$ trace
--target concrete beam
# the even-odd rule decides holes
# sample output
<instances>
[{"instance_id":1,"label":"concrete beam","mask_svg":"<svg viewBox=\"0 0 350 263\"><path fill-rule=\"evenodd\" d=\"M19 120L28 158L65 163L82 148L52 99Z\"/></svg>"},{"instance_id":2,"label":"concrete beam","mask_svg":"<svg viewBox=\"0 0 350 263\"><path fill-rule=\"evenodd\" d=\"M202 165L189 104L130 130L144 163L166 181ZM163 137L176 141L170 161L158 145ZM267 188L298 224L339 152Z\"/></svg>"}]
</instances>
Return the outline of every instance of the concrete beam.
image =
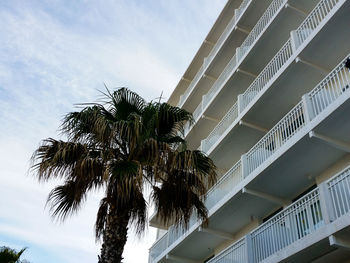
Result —
<instances>
[{"instance_id":1,"label":"concrete beam","mask_svg":"<svg viewBox=\"0 0 350 263\"><path fill-rule=\"evenodd\" d=\"M204 119L206 119L217 123L221 121L215 118L210 117L205 115L200 116Z\"/></svg>"},{"instance_id":2,"label":"concrete beam","mask_svg":"<svg viewBox=\"0 0 350 263\"><path fill-rule=\"evenodd\" d=\"M269 129L262 127L256 124L252 123L242 120L241 121L240 119L239 124L253 129L260 131L264 133L266 133L270 130Z\"/></svg>"},{"instance_id":3,"label":"concrete beam","mask_svg":"<svg viewBox=\"0 0 350 263\"><path fill-rule=\"evenodd\" d=\"M340 140L332 138L328 136L322 135L313 131L310 131L309 133L309 137L312 138L316 138L336 148L346 152L350 153L350 143Z\"/></svg>"},{"instance_id":4,"label":"concrete beam","mask_svg":"<svg viewBox=\"0 0 350 263\"><path fill-rule=\"evenodd\" d=\"M291 5L292 4L287 3L285 6L285 8L288 8L298 13L303 17L306 18L308 16L308 12L305 11L301 9Z\"/></svg>"},{"instance_id":5,"label":"concrete beam","mask_svg":"<svg viewBox=\"0 0 350 263\"><path fill-rule=\"evenodd\" d=\"M205 43L211 46L215 46L216 43L206 40L204 40L204 44Z\"/></svg>"},{"instance_id":6,"label":"concrete beam","mask_svg":"<svg viewBox=\"0 0 350 263\"><path fill-rule=\"evenodd\" d=\"M265 199L274 203L281 204L279 205L285 206L289 205L291 202L288 200L283 199L269 194L254 190L248 189L244 187L242 190L242 193L246 193L252 195L257 196L257 197Z\"/></svg>"},{"instance_id":7,"label":"concrete beam","mask_svg":"<svg viewBox=\"0 0 350 263\"><path fill-rule=\"evenodd\" d=\"M186 78L182 77L181 79L186 82L192 83L190 82L192 81Z\"/></svg>"},{"instance_id":8,"label":"concrete beam","mask_svg":"<svg viewBox=\"0 0 350 263\"><path fill-rule=\"evenodd\" d=\"M336 234L329 236L329 240L330 246L334 246L335 247L344 249L349 250L350 250L350 239L349 237L341 236L340 236Z\"/></svg>"},{"instance_id":9,"label":"concrete beam","mask_svg":"<svg viewBox=\"0 0 350 263\"><path fill-rule=\"evenodd\" d=\"M235 26L235 30L236 28L237 30L242 32L248 35L250 32L251 31L247 29L240 26Z\"/></svg>"},{"instance_id":10,"label":"concrete beam","mask_svg":"<svg viewBox=\"0 0 350 263\"><path fill-rule=\"evenodd\" d=\"M299 57L298 57L295 59L296 63L300 62L306 65L316 69L320 71L326 75L328 75L328 74L331 70L322 66L316 64L306 60Z\"/></svg>"},{"instance_id":11,"label":"concrete beam","mask_svg":"<svg viewBox=\"0 0 350 263\"><path fill-rule=\"evenodd\" d=\"M194 260L181 257L175 256L168 254L167 253L166 258L167 260L176 261L174 262L189 263L199 263L202 261L198 261Z\"/></svg>"},{"instance_id":12,"label":"concrete beam","mask_svg":"<svg viewBox=\"0 0 350 263\"><path fill-rule=\"evenodd\" d=\"M243 70L238 68L237 71L238 72L253 78L255 78L258 76L256 74Z\"/></svg>"},{"instance_id":13,"label":"concrete beam","mask_svg":"<svg viewBox=\"0 0 350 263\"><path fill-rule=\"evenodd\" d=\"M204 77L210 80L215 81L218 79L214 77L206 74L203 74L203 78Z\"/></svg>"},{"instance_id":14,"label":"concrete beam","mask_svg":"<svg viewBox=\"0 0 350 263\"><path fill-rule=\"evenodd\" d=\"M234 240L234 236L232 234L216 230L208 228L203 228L201 225L198 229L199 232L208 233L224 239L231 240L233 241Z\"/></svg>"}]
</instances>

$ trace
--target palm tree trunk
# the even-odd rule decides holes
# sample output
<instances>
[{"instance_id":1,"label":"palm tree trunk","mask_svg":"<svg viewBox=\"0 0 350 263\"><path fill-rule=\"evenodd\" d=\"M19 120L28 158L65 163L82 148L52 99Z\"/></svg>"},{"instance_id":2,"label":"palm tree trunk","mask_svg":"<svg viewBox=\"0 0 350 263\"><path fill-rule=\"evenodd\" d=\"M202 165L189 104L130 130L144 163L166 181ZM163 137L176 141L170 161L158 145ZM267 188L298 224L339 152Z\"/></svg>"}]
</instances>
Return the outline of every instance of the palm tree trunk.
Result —
<instances>
[{"instance_id":1,"label":"palm tree trunk","mask_svg":"<svg viewBox=\"0 0 350 263\"><path fill-rule=\"evenodd\" d=\"M120 263L123 259L122 255L127 238L128 224L130 217L128 213L123 213L121 216L116 213L109 213L108 218L107 225L103 235L103 243L101 248L101 252L99 258L99 263Z\"/></svg>"}]
</instances>

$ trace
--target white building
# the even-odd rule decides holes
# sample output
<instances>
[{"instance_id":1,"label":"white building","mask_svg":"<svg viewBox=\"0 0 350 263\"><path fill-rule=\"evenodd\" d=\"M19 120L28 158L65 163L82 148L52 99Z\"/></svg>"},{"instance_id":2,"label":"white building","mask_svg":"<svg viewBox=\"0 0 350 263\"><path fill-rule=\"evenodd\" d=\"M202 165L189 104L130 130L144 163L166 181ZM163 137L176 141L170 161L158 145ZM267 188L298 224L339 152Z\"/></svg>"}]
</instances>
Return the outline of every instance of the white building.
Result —
<instances>
[{"instance_id":1,"label":"white building","mask_svg":"<svg viewBox=\"0 0 350 263\"><path fill-rule=\"evenodd\" d=\"M207 194L206 205L209 212L209 225L204 227L193 216L188 230L184 231L160 223L155 214L151 219L151 226L159 228L157 240L150 249L149 262L216 262L220 263L269 262L350 262L350 58L350 0L229 0L168 101L193 112L196 123L187 127L185 134L190 149L199 148L211 157L219 169L221 177Z\"/></svg>"}]
</instances>

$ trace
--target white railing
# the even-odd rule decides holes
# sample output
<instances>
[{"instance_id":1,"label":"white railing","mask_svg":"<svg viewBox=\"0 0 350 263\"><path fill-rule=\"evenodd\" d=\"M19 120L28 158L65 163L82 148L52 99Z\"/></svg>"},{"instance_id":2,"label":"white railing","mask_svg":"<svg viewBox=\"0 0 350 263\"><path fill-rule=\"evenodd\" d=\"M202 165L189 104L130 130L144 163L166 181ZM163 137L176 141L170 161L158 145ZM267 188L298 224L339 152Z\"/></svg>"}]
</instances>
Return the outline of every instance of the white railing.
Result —
<instances>
[{"instance_id":1,"label":"white railing","mask_svg":"<svg viewBox=\"0 0 350 263\"><path fill-rule=\"evenodd\" d=\"M184 133L186 137L187 135L192 128L199 119L201 115L202 111L202 102L200 102L200 103L195 110L192 115L194 120L194 122L191 122L189 121L185 124L184 129Z\"/></svg>"},{"instance_id":2,"label":"white railing","mask_svg":"<svg viewBox=\"0 0 350 263\"><path fill-rule=\"evenodd\" d=\"M235 186L242 181L242 178L241 161L238 161L231 169L220 178L212 188L208 191L207 196L205 203L208 210L212 209L213 207L229 193L230 193Z\"/></svg>"},{"instance_id":3,"label":"white railing","mask_svg":"<svg viewBox=\"0 0 350 263\"><path fill-rule=\"evenodd\" d=\"M203 96L203 105L207 105L221 87L227 80L228 79L235 68L237 64L236 55L234 55L224 69L206 95Z\"/></svg>"},{"instance_id":4,"label":"white railing","mask_svg":"<svg viewBox=\"0 0 350 263\"><path fill-rule=\"evenodd\" d=\"M202 64L201 68L199 70L196 74L195 76L186 90L183 95L180 96L180 99L178 105L179 106L186 100L194 87L202 76L204 72L205 66L204 68L204 64Z\"/></svg>"},{"instance_id":5,"label":"white railing","mask_svg":"<svg viewBox=\"0 0 350 263\"><path fill-rule=\"evenodd\" d=\"M302 23L295 31L295 37L296 35L295 43L295 47L296 49L305 41L321 22L330 12L337 4L340 0L321 0Z\"/></svg>"},{"instance_id":6,"label":"white railing","mask_svg":"<svg viewBox=\"0 0 350 263\"><path fill-rule=\"evenodd\" d=\"M202 112L202 102L200 102L200 103L197 107L193 113L193 117L195 121L199 121L198 120Z\"/></svg>"},{"instance_id":7,"label":"white railing","mask_svg":"<svg viewBox=\"0 0 350 263\"><path fill-rule=\"evenodd\" d=\"M226 263L230 262L239 263L245 263L247 262L246 243L244 238L242 238L242 239L236 242L228 248L226 249L214 258L208 261L208 263Z\"/></svg>"},{"instance_id":8,"label":"white railing","mask_svg":"<svg viewBox=\"0 0 350 263\"><path fill-rule=\"evenodd\" d=\"M319 190L316 189L311 192L294 203L266 222L251 233L254 262L259 262L270 256L298 240L308 235L316 230L324 224L320 203Z\"/></svg>"},{"instance_id":9,"label":"white railing","mask_svg":"<svg viewBox=\"0 0 350 263\"><path fill-rule=\"evenodd\" d=\"M247 246L245 237L239 240L209 261L209 263L219 263L234 262L243 263L247 262L247 254L252 255L252 262L260 262L279 251L316 231L325 224L324 217L324 213L328 213L331 209L335 214L335 219L350 213L350 167L348 167L334 176L326 182L326 190L330 194L324 193L323 199L327 199L330 195L330 206L326 208L329 211L322 211L320 199L320 190L317 188L308 193L248 234L248 238L252 240L249 249ZM154 263L156 258L187 231L180 228L171 227L167 233L153 245L150 251L149 262ZM197 222L197 217L193 215L190 221L190 226ZM226 180L220 181L219 184L224 185ZM237 171L238 163L235 167ZM231 188L232 184L226 188ZM209 203L214 204L214 202Z\"/></svg>"},{"instance_id":10,"label":"white railing","mask_svg":"<svg viewBox=\"0 0 350 263\"><path fill-rule=\"evenodd\" d=\"M236 16L234 15L227 25L223 32L217 41L215 45L211 51L210 52L206 60L206 65L210 64L210 63L216 55L218 51L228 36L232 31L236 23Z\"/></svg>"},{"instance_id":11,"label":"white railing","mask_svg":"<svg viewBox=\"0 0 350 263\"><path fill-rule=\"evenodd\" d=\"M271 219L252 233L254 255L255 259L254 262L260 261L308 234L315 230L324 223L322 217L319 201L319 194L318 189L316 189ZM246 161L244 168L240 160L207 192L205 204L208 210L212 209L216 203L223 199L232 189L232 188L243 180L243 169L248 169L244 174L248 175L264 162L292 137L306 125L305 106L302 100L282 119L245 155ZM350 70L345 66L348 56L322 81L311 91L306 95L310 101L308 111L310 120L319 114L343 95L349 95L350 77ZM333 209L337 218L350 212L350 167L347 170L328 181L328 187L332 200ZM150 258L154 259L160 255L164 250L185 234L189 230L171 226L166 234L152 246ZM193 215L190 220L189 229L198 221L196 215ZM274 239L272 239L269 235L274 235ZM211 261L214 262L225 262L223 261Z\"/></svg>"},{"instance_id":12,"label":"white railing","mask_svg":"<svg viewBox=\"0 0 350 263\"><path fill-rule=\"evenodd\" d=\"M218 140L232 123L237 119L238 115L237 101L229 110L208 136L207 138L202 141L202 149L204 152L208 152L208 151Z\"/></svg>"},{"instance_id":13,"label":"white railing","mask_svg":"<svg viewBox=\"0 0 350 263\"><path fill-rule=\"evenodd\" d=\"M253 44L255 40L256 40L266 27L277 12L279 9L287 3L287 0L274 0L266 10L262 16L252 30L243 43L239 49L239 52L237 56L237 60L240 61L243 56L245 55L248 50Z\"/></svg>"},{"instance_id":14,"label":"white railing","mask_svg":"<svg viewBox=\"0 0 350 263\"><path fill-rule=\"evenodd\" d=\"M344 215L345 214L350 212L350 168L348 168L344 170L344 171L334 178L330 179L327 183L331 198L333 207L333 210L335 214L336 219L337 218Z\"/></svg>"},{"instance_id":15,"label":"white railing","mask_svg":"<svg viewBox=\"0 0 350 263\"><path fill-rule=\"evenodd\" d=\"M168 246L168 233L170 232L168 232L166 233L152 245L152 246L149 253L150 253L149 258L149 263L151 263L155 262L155 259L162 253L163 253Z\"/></svg>"},{"instance_id":16,"label":"white railing","mask_svg":"<svg viewBox=\"0 0 350 263\"><path fill-rule=\"evenodd\" d=\"M240 106L240 112L247 107L247 106L257 95L270 81L282 67L293 54L292 46L291 44L291 40L289 39L266 66L258 76L248 88L242 95L242 103Z\"/></svg>"},{"instance_id":17,"label":"white railing","mask_svg":"<svg viewBox=\"0 0 350 263\"><path fill-rule=\"evenodd\" d=\"M180 96L180 100L179 101L178 106L182 104L188 97L194 87L202 76L208 64L210 64L213 59L216 55L218 51L227 38L230 33L231 33L239 18L243 13L248 5L252 0L243 0L239 8L237 9L236 10L235 14L229 22L225 28L223 32L215 44L213 48L210 52L207 58L205 58L201 67L191 82L189 86L186 90L183 95Z\"/></svg>"},{"instance_id":18,"label":"white railing","mask_svg":"<svg viewBox=\"0 0 350 263\"><path fill-rule=\"evenodd\" d=\"M198 222L198 219L195 213L193 212L190 218L188 225L188 226L186 229L185 227L180 225L178 226L173 225L169 228L168 232L169 234L168 243L168 247L172 245L174 243L187 232L188 232L191 227L196 223Z\"/></svg>"},{"instance_id":19,"label":"white railing","mask_svg":"<svg viewBox=\"0 0 350 263\"><path fill-rule=\"evenodd\" d=\"M214 47L211 51L207 58L207 64L209 64L213 59L216 55L218 51L222 45L234 28L234 27L242 14L243 14L245 10L248 5L252 0L243 0L241 4L238 9L235 10L235 14L228 24L224 30L222 34L216 43Z\"/></svg>"},{"instance_id":20,"label":"white railing","mask_svg":"<svg viewBox=\"0 0 350 263\"><path fill-rule=\"evenodd\" d=\"M243 0L239 8L235 10L236 21L238 21L241 16L245 11L248 6L252 1L253 0Z\"/></svg>"},{"instance_id":21,"label":"white railing","mask_svg":"<svg viewBox=\"0 0 350 263\"><path fill-rule=\"evenodd\" d=\"M287 207L267 221L248 234L246 237L251 240L251 245L247 248L246 238L242 238L209 261L209 263L244 262L248 262L246 255L252 255L251 262L260 262L275 254L281 250L309 235L315 232L321 227L325 225L324 214L329 211L322 211L320 197L321 193L319 188L316 188L299 199ZM335 175L326 182L327 186L326 191L329 191L331 202L327 210L333 209L335 213L336 218L343 216L350 212L350 167L347 167L346 169ZM328 194L324 192L323 200L327 198Z\"/></svg>"},{"instance_id":22,"label":"white railing","mask_svg":"<svg viewBox=\"0 0 350 263\"><path fill-rule=\"evenodd\" d=\"M317 86L311 91L308 95L310 99L312 108L312 115L316 116L329 106L332 103L346 91L349 90L350 82L350 73L349 69L345 67L346 58Z\"/></svg>"},{"instance_id":23,"label":"white railing","mask_svg":"<svg viewBox=\"0 0 350 263\"><path fill-rule=\"evenodd\" d=\"M205 203L207 209L209 210L214 207L214 205L230 192L234 186L242 180L241 165L240 160L224 175L222 177L206 194ZM194 214L192 214L187 230L181 226L171 226L168 232L169 234L168 243L167 245L169 246L186 233L198 220L197 216Z\"/></svg>"},{"instance_id":24,"label":"white railing","mask_svg":"<svg viewBox=\"0 0 350 263\"><path fill-rule=\"evenodd\" d=\"M287 141L301 129L301 128L305 126L305 119L303 106L302 102L300 102L282 119L246 154L247 162L247 172L245 175L249 174L262 164L264 162L283 145Z\"/></svg>"}]
</instances>

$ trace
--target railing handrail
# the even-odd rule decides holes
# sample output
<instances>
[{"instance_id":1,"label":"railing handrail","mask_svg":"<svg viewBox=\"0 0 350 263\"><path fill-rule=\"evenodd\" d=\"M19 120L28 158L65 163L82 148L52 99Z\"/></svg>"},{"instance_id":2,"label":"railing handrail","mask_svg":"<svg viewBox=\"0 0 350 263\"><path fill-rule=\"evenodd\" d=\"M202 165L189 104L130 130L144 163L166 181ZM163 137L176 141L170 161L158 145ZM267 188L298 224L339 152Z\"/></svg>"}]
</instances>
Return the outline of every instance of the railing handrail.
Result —
<instances>
[{"instance_id":1,"label":"railing handrail","mask_svg":"<svg viewBox=\"0 0 350 263\"><path fill-rule=\"evenodd\" d=\"M350 176L350 166L349 166L345 168L340 171L324 182L329 185L331 186L335 185L333 183L339 179L339 177L343 176L343 174L348 173L347 177L348 176Z\"/></svg>"},{"instance_id":2,"label":"railing handrail","mask_svg":"<svg viewBox=\"0 0 350 263\"><path fill-rule=\"evenodd\" d=\"M295 47L298 48L302 42L303 42L310 36L311 32L310 32L306 35L308 36L299 34L302 31L306 29L311 29L311 31L313 31L330 12L339 2L341 0L320 0L320 1L313 9L309 14L307 18L303 21L295 31L296 32L298 37L300 38L297 44L299 46ZM326 9L329 9L328 12L319 12L322 6L325 6Z\"/></svg>"},{"instance_id":3,"label":"railing handrail","mask_svg":"<svg viewBox=\"0 0 350 263\"><path fill-rule=\"evenodd\" d=\"M269 62L256 78L250 85L242 95L243 101L242 110L245 109L257 94L253 98L249 98L249 93L255 92L257 93L261 91L279 71L292 55L293 54L291 41L290 37L286 42ZM282 56L283 62L276 67Z\"/></svg>"},{"instance_id":4,"label":"railing handrail","mask_svg":"<svg viewBox=\"0 0 350 263\"><path fill-rule=\"evenodd\" d=\"M240 160L232 166L216 183L208 190L207 195L207 196L215 190L223 181L227 179L227 176L229 176L229 174L233 171L237 169L241 166L241 160Z\"/></svg>"},{"instance_id":5,"label":"railing handrail","mask_svg":"<svg viewBox=\"0 0 350 263\"><path fill-rule=\"evenodd\" d=\"M304 113L303 104L301 100L300 102L291 109L282 119L269 130L269 132L264 135L246 154L247 158L248 158L254 154L254 153L260 149L260 147L270 140L270 139L275 133L285 122L289 121L290 117L294 115L295 112L301 111L302 114L306 114ZM249 173L253 171L267 160L274 153L283 145L302 128L305 126L305 117L298 121L300 121L299 126L294 129L288 137L286 137L285 141L279 141L280 145L275 145L274 149L270 150L271 154L271 155L261 159L259 164L256 164L254 168L250 169L252 167L248 167L249 169ZM252 166L252 165L249 161L248 165ZM302 116L297 116L300 117Z\"/></svg>"},{"instance_id":6,"label":"railing handrail","mask_svg":"<svg viewBox=\"0 0 350 263\"><path fill-rule=\"evenodd\" d=\"M232 107L231 107L220 121L214 128L207 137L203 140L206 147L209 145L207 145L211 138L219 133L221 128L224 127L224 131L226 131L229 126L225 128L225 125L228 120L231 116L232 114L236 116L235 119L237 119L238 115L238 105L236 101ZM210 146L210 147L216 143L214 142L212 142ZM209 150L208 148L207 150Z\"/></svg>"},{"instance_id":7,"label":"railing handrail","mask_svg":"<svg viewBox=\"0 0 350 263\"><path fill-rule=\"evenodd\" d=\"M265 11L253 28L247 37L244 41L240 47L245 48L252 45L254 42L259 36L263 31L266 26L270 21L272 17L276 14L276 11L283 5L281 4L287 3L287 0L274 0ZM246 50L244 50L244 54L240 54L239 60L246 52Z\"/></svg>"},{"instance_id":8,"label":"railing handrail","mask_svg":"<svg viewBox=\"0 0 350 263\"><path fill-rule=\"evenodd\" d=\"M288 215L293 211L288 212L286 211L293 209L293 207L297 206L299 207L303 205L299 203L311 196L315 194L319 194L319 188L317 187L303 196L299 198L299 199L287 206L282 210L272 217L265 222L260 225L252 231L250 232L253 236L256 233L260 233L262 229L263 230L264 230L268 227L265 227L268 225L274 220L280 216L283 215L283 217L287 217L285 216Z\"/></svg>"},{"instance_id":9,"label":"railing handrail","mask_svg":"<svg viewBox=\"0 0 350 263\"><path fill-rule=\"evenodd\" d=\"M218 89L223 82L227 77L227 73L228 74L237 66L236 53L231 59L219 76L207 93L207 94L204 95L205 101L206 102L207 102L211 99ZM206 104L205 102L204 104Z\"/></svg>"},{"instance_id":10,"label":"railing handrail","mask_svg":"<svg viewBox=\"0 0 350 263\"><path fill-rule=\"evenodd\" d=\"M216 261L230 253L232 249L234 250L244 245L246 245L244 236L243 238L242 238L238 240L222 251L217 255L215 255L215 257L209 260L208 263L212 263Z\"/></svg>"},{"instance_id":11,"label":"railing handrail","mask_svg":"<svg viewBox=\"0 0 350 263\"><path fill-rule=\"evenodd\" d=\"M344 74L342 73L345 68L346 59L350 59L350 53L336 66L334 70L333 70L314 88L307 94L312 102L313 112L316 115L320 114L324 110L345 91L345 89L349 88L350 84L350 70L347 68L348 74ZM320 99L316 97L324 91L330 92L329 89L332 89L332 93L331 96L328 96L327 101L322 101L324 105L317 104L312 100ZM335 80L335 83L340 82L340 84L345 85L340 88L333 83ZM333 85L329 85L330 82Z\"/></svg>"},{"instance_id":12,"label":"railing handrail","mask_svg":"<svg viewBox=\"0 0 350 263\"><path fill-rule=\"evenodd\" d=\"M203 63L200 69L199 69L184 93L183 92L182 96L179 101L178 106L180 105L186 100L198 81L205 71L205 68L210 64L217 53L220 49L227 38L229 34L234 28L234 26L244 12L240 11L238 17L235 16L235 13L228 23L217 41L214 46L211 50L206 58L205 63L203 60ZM243 0L241 4L236 10L241 10L245 9L252 0Z\"/></svg>"}]
</instances>

